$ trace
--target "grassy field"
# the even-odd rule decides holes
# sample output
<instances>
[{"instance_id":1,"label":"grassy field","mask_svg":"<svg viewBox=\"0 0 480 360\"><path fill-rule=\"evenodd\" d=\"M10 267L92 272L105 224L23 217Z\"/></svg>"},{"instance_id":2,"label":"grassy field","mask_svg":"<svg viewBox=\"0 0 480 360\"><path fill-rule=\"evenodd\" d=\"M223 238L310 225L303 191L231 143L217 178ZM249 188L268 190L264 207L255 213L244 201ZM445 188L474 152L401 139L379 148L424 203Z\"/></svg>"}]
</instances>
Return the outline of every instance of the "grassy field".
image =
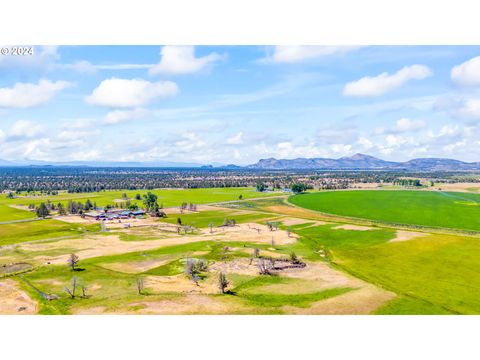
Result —
<instances>
[{"instance_id":1,"label":"grassy field","mask_svg":"<svg viewBox=\"0 0 480 360\"><path fill-rule=\"evenodd\" d=\"M37 240L49 239L53 239L66 236L71 236L83 233L87 231L99 231L101 226L97 224L85 226L77 224L71 224L60 221L47 219L48 220L40 220L36 221L7 224L0 224L0 246Z\"/></svg>"},{"instance_id":2,"label":"grassy field","mask_svg":"<svg viewBox=\"0 0 480 360\"><path fill-rule=\"evenodd\" d=\"M289 200L292 204L309 209L333 214L394 223L468 230L480 231L480 195L468 193L428 191L332 191L319 193L291 196Z\"/></svg>"},{"instance_id":3,"label":"grassy field","mask_svg":"<svg viewBox=\"0 0 480 360\"><path fill-rule=\"evenodd\" d=\"M331 262L357 277L382 286L397 293L400 297L378 311L384 314L424 314L433 313L438 314L447 313L480 314L480 300L477 295L480 290L480 274L477 269L480 264L480 240L476 238L448 235L430 235L403 242L389 242L394 236L393 232L386 230L353 231L333 229L329 224L313 227L298 226L293 229L301 235L300 243L315 252L322 248L327 250Z\"/></svg>"},{"instance_id":4,"label":"grassy field","mask_svg":"<svg viewBox=\"0 0 480 360\"><path fill-rule=\"evenodd\" d=\"M161 221L170 223L177 224L177 219L181 218L182 225L187 225L202 228L208 227L210 223L215 227L223 225L225 219L234 220L238 223L253 222L272 217L271 215L259 213L242 213L222 211L203 211L198 213L178 214L173 214L167 218L161 220Z\"/></svg>"},{"instance_id":5,"label":"grassy field","mask_svg":"<svg viewBox=\"0 0 480 360\"><path fill-rule=\"evenodd\" d=\"M120 190L110 191L86 193L71 193L61 192L57 195L32 195L22 194L10 200L6 195L0 195L0 222L33 218L37 215L33 212L17 209L10 207L13 205L22 205L26 206L30 204L37 205L48 200L56 204L60 202L66 205L69 200L85 202L88 198L92 203L94 202L100 207L107 205L114 205L117 201L127 201L123 198L123 194L127 194L127 198L132 203L136 203L140 206L143 206L142 201L135 200L136 194L145 195L149 190ZM268 197L281 195L281 193L261 193L252 188L204 188L200 189L158 189L150 191L158 196L158 203L166 207L180 206L184 202L198 204L203 204L239 200L240 195L244 199L249 199L263 197Z\"/></svg>"},{"instance_id":6,"label":"grassy field","mask_svg":"<svg viewBox=\"0 0 480 360\"><path fill-rule=\"evenodd\" d=\"M0 265L7 265L0 281L10 278L37 303L41 314L106 313L271 314L300 313L353 313L396 314L479 314L480 267L480 242L478 237L449 234L440 230L435 233L418 233L404 241L396 241L398 232L393 225L359 226L334 217L327 217L306 208L328 212L324 206L340 214L388 222L447 227L459 224L465 229L475 229L479 219L473 217L478 209L479 195L468 193L447 193L420 191L345 191L316 193L291 197L289 201L305 208L299 208L284 202L284 198L255 199L248 196L263 196L251 189L217 189L210 197L208 189L196 190L157 190L164 200L164 206L176 206L183 202L205 203L237 200L240 193L248 200L183 214L171 213L167 218L139 220L129 229L111 227L109 232L99 233L99 223L69 223L55 219L0 224L0 246L11 245L0 249ZM255 261L259 259L288 259L292 252L308 265L303 269L270 275L260 275ZM201 274L199 284L195 285L185 273L187 258L202 259L208 262L209 269ZM10 208L13 203L29 204L32 198L4 199L0 200L4 218L17 212L34 216L31 212ZM78 294L85 285L89 296L71 299L65 291L74 276L78 279ZM179 234L168 224L175 224L180 217L183 224L197 227L193 234ZM97 193L98 204L107 203L121 197L123 191ZM219 294L217 284L219 271L226 272L229 283L228 294ZM79 271L72 271L65 261L72 252L80 255ZM94 199L91 194L60 194L54 199ZM238 224L251 223L255 226L220 227L226 218L235 220ZM279 231L271 231L264 224L268 221L281 222ZM146 284L142 294L138 293L136 281L145 278ZM50 301L44 299L39 292L58 295L58 299ZM258 249L260 258L253 260L254 249ZM34 201L45 201L45 198L33 197ZM213 223L213 233L207 228ZM287 237L287 229L294 235ZM18 267L23 274L15 274ZM127 192L132 197L137 191ZM11 294L13 300L21 297Z\"/></svg>"}]
</instances>

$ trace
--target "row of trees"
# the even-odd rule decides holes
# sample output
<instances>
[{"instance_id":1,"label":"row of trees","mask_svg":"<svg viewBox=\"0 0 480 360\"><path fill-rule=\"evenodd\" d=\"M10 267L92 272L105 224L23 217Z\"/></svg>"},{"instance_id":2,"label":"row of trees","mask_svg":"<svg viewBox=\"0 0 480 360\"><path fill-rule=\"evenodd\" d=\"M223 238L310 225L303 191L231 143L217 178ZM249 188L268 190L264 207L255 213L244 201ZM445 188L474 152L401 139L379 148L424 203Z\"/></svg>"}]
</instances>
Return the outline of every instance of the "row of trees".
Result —
<instances>
[{"instance_id":1,"label":"row of trees","mask_svg":"<svg viewBox=\"0 0 480 360\"><path fill-rule=\"evenodd\" d=\"M421 181L418 179L396 179L393 183L394 185L405 186L414 187L418 187L422 186Z\"/></svg>"}]
</instances>

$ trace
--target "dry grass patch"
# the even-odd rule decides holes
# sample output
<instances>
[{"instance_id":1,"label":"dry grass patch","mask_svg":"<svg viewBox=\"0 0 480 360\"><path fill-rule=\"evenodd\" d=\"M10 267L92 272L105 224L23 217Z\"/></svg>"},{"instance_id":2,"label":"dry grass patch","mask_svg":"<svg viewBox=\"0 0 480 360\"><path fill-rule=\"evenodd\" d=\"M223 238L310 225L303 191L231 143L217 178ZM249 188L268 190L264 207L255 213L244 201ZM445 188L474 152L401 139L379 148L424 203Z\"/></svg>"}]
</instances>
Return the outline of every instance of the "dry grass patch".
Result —
<instances>
[{"instance_id":1,"label":"dry grass patch","mask_svg":"<svg viewBox=\"0 0 480 360\"><path fill-rule=\"evenodd\" d=\"M374 228L366 226L355 225L351 224L343 224L345 225L340 225L332 228L335 229L351 230L360 231L364 231L373 230Z\"/></svg>"},{"instance_id":2,"label":"dry grass patch","mask_svg":"<svg viewBox=\"0 0 480 360\"><path fill-rule=\"evenodd\" d=\"M389 241L391 242L398 242L411 240L419 237L423 237L429 235L429 234L421 232L415 232L409 231L397 230L395 238Z\"/></svg>"},{"instance_id":3,"label":"dry grass patch","mask_svg":"<svg viewBox=\"0 0 480 360\"><path fill-rule=\"evenodd\" d=\"M190 295L170 300L165 300L153 302L151 301L145 301L128 304L132 307L142 307L134 312L137 314L162 314L166 315L175 314L230 314L237 311L242 308L242 306L233 301L229 301L225 298L213 297L207 295L189 294Z\"/></svg>"},{"instance_id":4,"label":"dry grass patch","mask_svg":"<svg viewBox=\"0 0 480 360\"><path fill-rule=\"evenodd\" d=\"M284 306L282 309L288 313L296 314L341 315L353 315L370 314L397 296L394 293L381 289L370 284L366 284L362 288L331 298L320 301L313 304L307 309L288 306Z\"/></svg>"},{"instance_id":5,"label":"dry grass patch","mask_svg":"<svg viewBox=\"0 0 480 360\"><path fill-rule=\"evenodd\" d=\"M312 222L311 220L299 218L291 217L287 217L283 219L282 220L283 225L288 226L292 226L309 223ZM312 226L316 226L328 224L327 222L316 220L318 221L313 221L313 222Z\"/></svg>"},{"instance_id":6,"label":"dry grass patch","mask_svg":"<svg viewBox=\"0 0 480 360\"><path fill-rule=\"evenodd\" d=\"M145 277L144 282L145 288L153 291L157 293L183 293L192 294L190 293L199 294L218 294L219 292L217 284L217 278L213 276L208 277L206 280L200 281L196 284L184 274L180 274L173 276L149 276Z\"/></svg>"}]
</instances>

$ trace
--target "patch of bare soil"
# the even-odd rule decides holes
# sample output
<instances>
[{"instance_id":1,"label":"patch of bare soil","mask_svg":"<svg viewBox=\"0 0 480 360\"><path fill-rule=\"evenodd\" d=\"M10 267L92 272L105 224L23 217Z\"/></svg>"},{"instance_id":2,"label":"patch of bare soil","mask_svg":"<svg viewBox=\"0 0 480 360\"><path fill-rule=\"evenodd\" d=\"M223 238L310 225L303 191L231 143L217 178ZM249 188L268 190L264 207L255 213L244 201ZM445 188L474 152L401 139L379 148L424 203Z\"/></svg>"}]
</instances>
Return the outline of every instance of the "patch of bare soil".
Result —
<instances>
[{"instance_id":1,"label":"patch of bare soil","mask_svg":"<svg viewBox=\"0 0 480 360\"><path fill-rule=\"evenodd\" d=\"M287 217L283 219L282 218L282 223L286 226L292 226L309 223L313 222L315 227L316 226L323 225L327 224L327 222L321 221L315 221L304 219L291 217Z\"/></svg>"},{"instance_id":2,"label":"patch of bare soil","mask_svg":"<svg viewBox=\"0 0 480 360\"><path fill-rule=\"evenodd\" d=\"M348 315L346 314L355 315L370 314L388 302L397 296L393 293L374 286L370 284L365 284L362 288L348 292L344 294L317 302L313 304L308 308L298 308L290 306L284 306L282 309L288 313L297 314Z\"/></svg>"},{"instance_id":3,"label":"patch of bare soil","mask_svg":"<svg viewBox=\"0 0 480 360\"><path fill-rule=\"evenodd\" d=\"M476 192L480 192L480 183L453 183L451 184L439 184L434 186L433 189L437 189L441 188L442 191L454 191L465 192L470 191L468 192L472 191L466 189L476 189Z\"/></svg>"},{"instance_id":4,"label":"patch of bare soil","mask_svg":"<svg viewBox=\"0 0 480 360\"><path fill-rule=\"evenodd\" d=\"M396 237L393 239L389 241L392 242L398 242L411 240L419 237L423 237L429 235L429 234L421 232L416 232L400 230L396 230Z\"/></svg>"},{"instance_id":5,"label":"patch of bare soil","mask_svg":"<svg viewBox=\"0 0 480 360\"><path fill-rule=\"evenodd\" d=\"M89 217L83 218L81 216L75 215L58 215L60 216L55 216L54 219L65 222L69 223L86 224L94 224L99 222L94 219L88 218Z\"/></svg>"},{"instance_id":6,"label":"patch of bare soil","mask_svg":"<svg viewBox=\"0 0 480 360\"><path fill-rule=\"evenodd\" d=\"M0 280L0 315L15 314L33 314L37 313L37 302L31 299L28 294L20 289L17 282L11 279Z\"/></svg>"},{"instance_id":7,"label":"patch of bare soil","mask_svg":"<svg viewBox=\"0 0 480 360\"><path fill-rule=\"evenodd\" d=\"M33 212L35 211L31 209L29 209L27 205L9 205L9 207L21 210Z\"/></svg>"},{"instance_id":8,"label":"patch of bare soil","mask_svg":"<svg viewBox=\"0 0 480 360\"><path fill-rule=\"evenodd\" d=\"M216 276L211 276L205 280L200 281L196 284L184 274L180 274L175 276L147 276L144 280L144 285L146 289L150 289L156 292L165 293L169 293L173 292L176 293L199 294L218 294L219 290L217 284L217 280Z\"/></svg>"},{"instance_id":9,"label":"patch of bare soil","mask_svg":"<svg viewBox=\"0 0 480 360\"><path fill-rule=\"evenodd\" d=\"M378 183L354 183L352 188L347 189L349 190L362 189L374 189L378 188L380 184ZM387 185L392 185L388 183L384 183L380 185L386 186Z\"/></svg>"},{"instance_id":10,"label":"patch of bare soil","mask_svg":"<svg viewBox=\"0 0 480 360\"><path fill-rule=\"evenodd\" d=\"M293 217L302 218L316 220L324 220L325 216L314 211L293 206L285 204L286 205L279 205L267 206L263 209L277 214L288 215Z\"/></svg>"},{"instance_id":11,"label":"patch of bare soil","mask_svg":"<svg viewBox=\"0 0 480 360\"><path fill-rule=\"evenodd\" d=\"M209 270L217 273L222 272L226 274L235 273L235 274L250 275L254 276L259 275L259 269L257 265L257 260L254 258L252 262L250 259L243 258L239 258L234 260L225 262L216 262L209 264Z\"/></svg>"},{"instance_id":12,"label":"patch of bare soil","mask_svg":"<svg viewBox=\"0 0 480 360\"><path fill-rule=\"evenodd\" d=\"M227 227L216 229L217 233L211 234L208 229L203 229L200 235L183 235L171 234L171 237L141 241L124 241L120 240L118 235L90 235L81 237L74 239L67 239L54 242L23 244L17 245L21 250L28 251L46 251L58 249L74 249L75 253L82 259L131 252L148 250L163 247L190 243L202 241L231 241L247 243L262 243L271 244L273 238L275 245L289 244L295 242L297 238L296 234L287 235L287 232L282 230L270 231L266 225L250 223ZM57 256L37 256L33 260L42 264L50 263L53 264L66 263L69 253Z\"/></svg>"},{"instance_id":13,"label":"patch of bare soil","mask_svg":"<svg viewBox=\"0 0 480 360\"><path fill-rule=\"evenodd\" d=\"M281 274L282 276L299 279L310 280L315 282L324 289L339 287L363 287L366 283L362 281L330 267L328 264L319 262L308 262L306 267L302 268L295 268L285 269Z\"/></svg>"},{"instance_id":14,"label":"patch of bare soil","mask_svg":"<svg viewBox=\"0 0 480 360\"><path fill-rule=\"evenodd\" d=\"M141 261L137 261L118 263L109 263L99 264L103 267L107 269L124 273L132 274L141 273L146 271L166 264L171 261L173 257L164 257L160 259L148 259Z\"/></svg>"},{"instance_id":15,"label":"patch of bare soil","mask_svg":"<svg viewBox=\"0 0 480 360\"><path fill-rule=\"evenodd\" d=\"M345 225L340 225L332 228L334 229L353 230L360 231L366 231L374 229L372 227L364 226L349 224L343 224Z\"/></svg>"},{"instance_id":16,"label":"patch of bare soil","mask_svg":"<svg viewBox=\"0 0 480 360\"><path fill-rule=\"evenodd\" d=\"M134 313L141 314L212 314L229 314L235 311L236 304L234 302L219 298L206 295L190 294L189 295L182 297L169 300L164 300L155 302L149 301L145 301L129 304L129 306L142 306Z\"/></svg>"},{"instance_id":17,"label":"patch of bare soil","mask_svg":"<svg viewBox=\"0 0 480 360\"><path fill-rule=\"evenodd\" d=\"M26 263L11 263L13 264L8 264L0 265L0 275L4 275L8 274L17 273L27 270L31 269L34 267L30 264Z\"/></svg>"}]
</instances>

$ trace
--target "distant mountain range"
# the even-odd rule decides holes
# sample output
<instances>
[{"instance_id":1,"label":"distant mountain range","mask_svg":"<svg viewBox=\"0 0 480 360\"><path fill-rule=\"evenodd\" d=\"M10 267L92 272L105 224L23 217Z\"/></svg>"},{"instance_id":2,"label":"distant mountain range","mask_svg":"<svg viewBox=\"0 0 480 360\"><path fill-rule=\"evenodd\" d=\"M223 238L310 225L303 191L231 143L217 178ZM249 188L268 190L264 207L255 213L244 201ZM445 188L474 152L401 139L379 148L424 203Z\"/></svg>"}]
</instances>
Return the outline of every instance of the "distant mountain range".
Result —
<instances>
[{"instance_id":1,"label":"distant mountain range","mask_svg":"<svg viewBox=\"0 0 480 360\"><path fill-rule=\"evenodd\" d=\"M128 162L112 161L80 161L58 162L53 162L33 160L9 161L0 159L0 166L73 166L106 167L143 167L166 168L199 168L205 165L204 164L181 162L162 161L142 162L136 162L132 161ZM222 164L214 163L213 166L222 166Z\"/></svg>"},{"instance_id":2,"label":"distant mountain range","mask_svg":"<svg viewBox=\"0 0 480 360\"><path fill-rule=\"evenodd\" d=\"M474 162L470 163L452 159L438 158L420 158L414 159L404 162L397 162L387 161L368 155L358 153L349 157L342 157L337 159L325 158L312 158L278 159L273 158L261 159L257 163L245 166L240 166L232 164L227 165L218 163L206 164L164 161L144 162L89 161L51 162L31 160L15 161L0 160L0 166L79 166L102 167L140 167L163 168L189 168L212 169L229 169L233 170L246 169L273 170L385 170L430 171L448 171L471 170L480 170L480 162Z\"/></svg>"},{"instance_id":3,"label":"distant mountain range","mask_svg":"<svg viewBox=\"0 0 480 360\"><path fill-rule=\"evenodd\" d=\"M261 159L256 164L248 165L247 168L254 169L286 170L291 169L320 169L343 170L351 169L352 170L401 170L424 171L439 171L468 170L480 170L480 162L469 163L451 159L437 158L420 158L411 160L404 162L395 162L387 161L364 154L358 153L349 157L342 157L337 159L321 158L274 159L276 158Z\"/></svg>"}]
</instances>

